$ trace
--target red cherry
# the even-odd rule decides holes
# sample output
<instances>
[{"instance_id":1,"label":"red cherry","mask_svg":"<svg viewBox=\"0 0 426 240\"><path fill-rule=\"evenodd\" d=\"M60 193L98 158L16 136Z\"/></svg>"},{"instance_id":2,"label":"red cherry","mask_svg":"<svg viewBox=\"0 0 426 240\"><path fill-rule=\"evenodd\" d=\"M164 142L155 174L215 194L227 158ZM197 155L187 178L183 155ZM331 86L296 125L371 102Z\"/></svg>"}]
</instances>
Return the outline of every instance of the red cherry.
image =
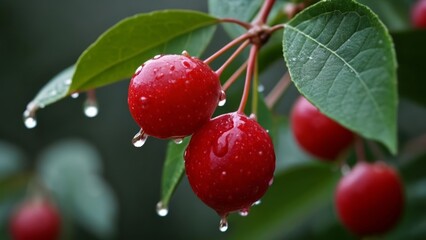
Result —
<instances>
[{"instance_id":1,"label":"red cherry","mask_svg":"<svg viewBox=\"0 0 426 240\"><path fill-rule=\"evenodd\" d=\"M316 107L303 97L301 96L296 101L291 112L291 126L295 139L302 148L309 153L323 160L334 160L346 149L350 146L353 141L354 137L353 133L340 125L320 112Z\"/></svg>"},{"instance_id":2,"label":"red cherry","mask_svg":"<svg viewBox=\"0 0 426 240\"><path fill-rule=\"evenodd\" d=\"M392 229L396 224L400 218L403 209L404 201L403 187L399 176L396 170L382 162L370 164L370 163L361 162L356 165L353 170L341 179L337 188L335 198L338 215L344 226L354 233L360 236L376 235L384 233Z\"/></svg>"},{"instance_id":3,"label":"red cherry","mask_svg":"<svg viewBox=\"0 0 426 240\"><path fill-rule=\"evenodd\" d=\"M54 240L59 238L60 228L60 217L59 213L55 207L50 203L44 200L35 199L37 200L33 200L25 202L14 212L11 219L10 226L11 234L14 240Z\"/></svg>"},{"instance_id":4,"label":"red cherry","mask_svg":"<svg viewBox=\"0 0 426 240\"><path fill-rule=\"evenodd\" d=\"M426 28L426 0L418 0L413 6L411 10L411 21L413 26L419 28Z\"/></svg>"},{"instance_id":5,"label":"red cherry","mask_svg":"<svg viewBox=\"0 0 426 240\"><path fill-rule=\"evenodd\" d=\"M163 56L158 56L144 63L137 71L130 82L128 97L128 103L130 111L134 119L143 130L144 134L164 139L171 138L181 138L190 135L210 119L218 104L221 93L221 86L217 75L207 64L196 58L184 55L165 55Z\"/></svg>"},{"instance_id":6,"label":"red cherry","mask_svg":"<svg viewBox=\"0 0 426 240\"><path fill-rule=\"evenodd\" d=\"M238 113L229 113L217 117L208 122L202 128L195 132L185 152L185 167L189 182L196 195L206 204L212 208L222 217L226 217L228 213L240 210L242 215L246 215L250 207L262 197L272 182L275 165L275 155L272 141L268 133L253 119Z\"/></svg>"}]
</instances>

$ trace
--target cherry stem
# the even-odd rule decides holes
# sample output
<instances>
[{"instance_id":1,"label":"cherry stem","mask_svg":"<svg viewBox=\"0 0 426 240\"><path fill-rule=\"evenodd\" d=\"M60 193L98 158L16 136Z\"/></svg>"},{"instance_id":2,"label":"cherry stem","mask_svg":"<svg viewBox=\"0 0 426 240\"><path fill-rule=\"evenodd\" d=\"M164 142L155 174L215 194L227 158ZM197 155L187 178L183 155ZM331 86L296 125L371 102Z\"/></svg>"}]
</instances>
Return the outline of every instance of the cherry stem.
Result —
<instances>
[{"instance_id":1,"label":"cherry stem","mask_svg":"<svg viewBox=\"0 0 426 240\"><path fill-rule=\"evenodd\" d=\"M250 83L252 79L252 76L254 71L258 49L259 47L255 44L251 46L250 52L248 60L248 64L246 74L245 82L242 99L241 100L240 105L237 111L239 113L243 114L248 98L250 90Z\"/></svg>"},{"instance_id":2,"label":"cherry stem","mask_svg":"<svg viewBox=\"0 0 426 240\"><path fill-rule=\"evenodd\" d=\"M265 103L269 109L272 109L283 94L291 83L291 78L289 72L286 72L274 87L271 91L266 97L265 99Z\"/></svg>"},{"instance_id":3,"label":"cherry stem","mask_svg":"<svg viewBox=\"0 0 426 240\"><path fill-rule=\"evenodd\" d=\"M248 30L249 29L252 27L252 24L238 20L239 19L229 18L223 18L219 20L221 21L219 22L228 23L234 23Z\"/></svg>"},{"instance_id":4,"label":"cherry stem","mask_svg":"<svg viewBox=\"0 0 426 240\"><path fill-rule=\"evenodd\" d=\"M249 45L250 41L246 40L245 42L241 44L238 48L226 61L216 72L216 73L219 77L223 72L226 67L229 66L229 65L243 50Z\"/></svg>"},{"instance_id":5,"label":"cherry stem","mask_svg":"<svg viewBox=\"0 0 426 240\"><path fill-rule=\"evenodd\" d=\"M238 78L247 67L248 63L248 61L245 61L234 73L223 85L223 87L222 87L224 91L228 91L227 90Z\"/></svg>"},{"instance_id":6,"label":"cherry stem","mask_svg":"<svg viewBox=\"0 0 426 240\"><path fill-rule=\"evenodd\" d=\"M209 64L225 52L239 43L250 38L250 35L246 33L245 33L234 39L226 45L220 49L215 53L205 60L204 59L204 63Z\"/></svg>"},{"instance_id":7,"label":"cherry stem","mask_svg":"<svg viewBox=\"0 0 426 240\"><path fill-rule=\"evenodd\" d=\"M357 157L357 161L365 162L366 161L366 157L365 152L363 140L359 135L356 135L355 138L355 149Z\"/></svg>"},{"instance_id":8,"label":"cherry stem","mask_svg":"<svg viewBox=\"0 0 426 240\"><path fill-rule=\"evenodd\" d=\"M271 34L274 32L284 28L285 26L285 24L279 24L275 25L271 27L268 29L268 33Z\"/></svg>"},{"instance_id":9,"label":"cherry stem","mask_svg":"<svg viewBox=\"0 0 426 240\"><path fill-rule=\"evenodd\" d=\"M265 1L260 11L259 10L259 14L253 22L256 24L261 25L265 24L267 20L269 14L275 2L275 0L265 0Z\"/></svg>"},{"instance_id":10,"label":"cherry stem","mask_svg":"<svg viewBox=\"0 0 426 240\"><path fill-rule=\"evenodd\" d=\"M253 86L252 93L253 91L252 100L252 107L251 111L254 116L257 116L258 104L259 93L258 90L259 83L258 68L258 62L256 57L255 62L255 64L253 82Z\"/></svg>"}]
</instances>

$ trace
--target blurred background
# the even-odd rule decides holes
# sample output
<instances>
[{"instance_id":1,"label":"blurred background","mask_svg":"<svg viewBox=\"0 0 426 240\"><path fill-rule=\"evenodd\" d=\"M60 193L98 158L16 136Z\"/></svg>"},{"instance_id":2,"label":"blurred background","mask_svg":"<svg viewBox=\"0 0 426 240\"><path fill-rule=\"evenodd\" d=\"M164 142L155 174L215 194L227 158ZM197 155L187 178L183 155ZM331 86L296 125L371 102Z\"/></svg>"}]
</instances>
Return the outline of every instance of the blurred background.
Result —
<instances>
[{"instance_id":1,"label":"blurred background","mask_svg":"<svg viewBox=\"0 0 426 240\"><path fill-rule=\"evenodd\" d=\"M150 138L142 148L134 148L130 140L139 129L128 112L127 101L128 80L96 90L100 113L94 118L87 118L83 113L84 93L76 99L68 98L39 111L37 116L38 124L34 129L26 129L21 118L26 105L46 83L51 78L65 68L75 63L78 57L100 34L123 18L139 13L168 8L179 8L207 11L207 1L192 0L180 1L155 0L85 1L42 0L38 1L0 0L0 239L9 239L8 220L13 208L24 199L28 191L28 182L36 172L39 178L50 183L56 194L52 199L58 204L64 217L62 233L63 239L254 239L307 239L353 239L337 222L332 203L333 189L340 175L337 167L314 162L294 145L287 127L288 121L282 117L283 126L279 136L286 145L276 154L286 154L285 158L279 157L279 169L288 169L280 174L258 211L264 208L269 217L253 211L253 216L244 219L238 216L231 216L229 233L218 232L219 217L194 196L185 178L172 199L168 216L163 218L157 215L155 207L159 199L162 168L168 142ZM406 183L407 197L407 207L404 217L397 229L388 235L388 239L419 239L426 234L426 176L426 159L422 148L416 148L405 155L388 160L400 169ZM426 133L426 110L419 103L403 98L400 105L399 130L402 145ZM284 71L282 61L277 61L264 75L266 92L274 80ZM292 87L278 105L277 112L285 115L297 93ZM214 52L229 39L219 27L217 33L205 55ZM405 27L409 18L407 14L401 16L405 22L395 24L394 29ZM235 108L232 101L224 111Z\"/></svg>"}]
</instances>

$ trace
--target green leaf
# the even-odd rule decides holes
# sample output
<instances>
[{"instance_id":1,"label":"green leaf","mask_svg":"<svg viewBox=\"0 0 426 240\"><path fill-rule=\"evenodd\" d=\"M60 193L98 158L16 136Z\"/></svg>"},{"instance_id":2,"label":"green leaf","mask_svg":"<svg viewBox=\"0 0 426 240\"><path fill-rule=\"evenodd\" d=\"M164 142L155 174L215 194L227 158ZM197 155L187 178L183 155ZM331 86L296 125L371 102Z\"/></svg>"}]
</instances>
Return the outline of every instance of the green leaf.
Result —
<instances>
[{"instance_id":1,"label":"green leaf","mask_svg":"<svg viewBox=\"0 0 426 240\"><path fill-rule=\"evenodd\" d=\"M137 67L147 60L158 54L170 53L181 53L184 49L194 56L199 56L208 44L214 32L217 19L201 12L178 10L167 10L165 11L159 11L146 14L140 14L123 20L111 28L99 37L79 58L77 64L71 87L70 92L86 90L103 86L126 78L131 77Z\"/></svg>"},{"instance_id":2,"label":"green leaf","mask_svg":"<svg viewBox=\"0 0 426 240\"><path fill-rule=\"evenodd\" d=\"M113 193L109 186L100 176L101 167L101 160L97 151L92 147L86 143L78 140L67 140L55 144L43 152L40 158L40 162L38 166L38 173L46 186L56 197L61 208L64 213L71 217L84 227L98 236L103 238L111 235L114 231L117 208L117 204Z\"/></svg>"},{"instance_id":3,"label":"green leaf","mask_svg":"<svg viewBox=\"0 0 426 240\"><path fill-rule=\"evenodd\" d=\"M28 105L29 106L39 108L43 108L48 105L58 101L67 96L69 92L70 86L72 81L72 77L75 71L75 67L74 65L65 69L61 72L55 76L40 90L36 96Z\"/></svg>"},{"instance_id":4,"label":"green leaf","mask_svg":"<svg viewBox=\"0 0 426 240\"><path fill-rule=\"evenodd\" d=\"M409 21L410 17L410 8L413 2L410 0L406 1L406 0L400 1L402 0L388 0L384 1L370 0L359 0L360 3L366 5L374 11L380 18L389 29L394 30L402 30L410 28L411 26Z\"/></svg>"},{"instance_id":5,"label":"green leaf","mask_svg":"<svg viewBox=\"0 0 426 240\"><path fill-rule=\"evenodd\" d=\"M425 67L426 39L426 30L416 30L418 31L398 32L392 34L395 43L395 47L399 66L398 67L398 80L399 78L398 87L399 93L404 97L426 106L426 100L425 96L426 82L424 76Z\"/></svg>"},{"instance_id":6,"label":"green leaf","mask_svg":"<svg viewBox=\"0 0 426 240\"><path fill-rule=\"evenodd\" d=\"M184 173L185 167L183 156L184 156L184 152L190 140L190 137L186 137L181 144L177 144L173 141L170 141L167 149L167 153L163 169L161 188L161 207L166 208L168 205L172 196L180 182Z\"/></svg>"},{"instance_id":7,"label":"green leaf","mask_svg":"<svg viewBox=\"0 0 426 240\"><path fill-rule=\"evenodd\" d=\"M397 97L396 84L396 61L392 41L385 27L371 10L351 0L330 0L319 2L301 13L285 26L283 44L284 56L292 79L299 91L325 114L364 137L382 142L394 155L397 151L396 124Z\"/></svg>"},{"instance_id":8,"label":"green leaf","mask_svg":"<svg viewBox=\"0 0 426 240\"><path fill-rule=\"evenodd\" d=\"M284 239L284 236L297 226L303 223L314 211L323 207L330 201L335 184L340 174L336 171L331 171L328 166L311 164L289 169L285 172L275 177L274 183L263 198L261 204L252 208L248 217L232 223L231 230L235 230L231 239Z\"/></svg>"}]
</instances>

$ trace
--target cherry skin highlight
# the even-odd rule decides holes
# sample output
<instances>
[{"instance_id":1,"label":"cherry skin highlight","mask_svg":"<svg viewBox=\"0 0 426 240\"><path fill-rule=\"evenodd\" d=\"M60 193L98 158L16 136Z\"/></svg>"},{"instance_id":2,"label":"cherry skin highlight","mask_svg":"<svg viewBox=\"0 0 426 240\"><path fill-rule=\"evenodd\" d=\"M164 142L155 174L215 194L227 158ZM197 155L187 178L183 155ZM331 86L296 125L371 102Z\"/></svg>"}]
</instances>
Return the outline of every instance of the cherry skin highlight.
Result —
<instances>
[{"instance_id":1,"label":"cherry skin highlight","mask_svg":"<svg viewBox=\"0 0 426 240\"><path fill-rule=\"evenodd\" d=\"M341 153L351 145L354 139L353 133L339 124L322 113L304 97L300 96L296 101L291 112L291 128L296 141L305 151L322 160L329 161L335 160Z\"/></svg>"},{"instance_id":2,"label":"cherry skin highlight","mask_svg":"<svg viewBox=\"0 0 426 240\"><path fill-rule=\"evenodd\" d=\"M50 203L46 201L42 200L32 200L23 203L13 214L10 223L10 227L11 235L14 240L54 240L59 239L60 227L60 217L59 213L55 207Z\"/></svg>"},{"instance_id":3,"label":"cherry skin highlight","mask_svg":"<svg viewBox=\"0 0 426 240\"><path fill-rule=\"evenodd\" d=\"M130 82L128 94L128 103L131 114L134 119L143 130L144 134L163 139L174 138L181 138L190 135L210 119L218 104L221 92L221 88L218 76L207 64L196 58L185 55L164 55L162 56L157 56L143 64L136 72Z\"/></svg>"},{"instance_id":4,"label":"cherry skin highlight","mask_svg":"<svg viewBox=\"0 0 426 240\"><path fill-rule=\"evenodd\" d=\"M228 213L240 210L247 212L251 205L262 197L272 182L275 165L275 155L272 141L268 133L253 119L238 113L229 113L217 117L205 124L202 128L195 132L185 152L185 167L189 182L196 195L207 205L215 210L220 216L225 217Z\"/></svg>"},{"instance_id":5,"label":"cherry skin highlight","mask_svg":"<svg viewBox=\"0 0 426 240\"><path fill-rule=\"evenodd\" d=\"M411 21L413 26L419 28L426 28L426 0L419 0L412 6L411 13Z\"/></svg>"},{"instance_id":6,"label":"cherry skin highlight","mask_svg":"<svg viewBox=\"0 0 426 240\"><path fill-rule=\"evenodd\" d=\"M377 235L385 233L393 228L399 220L403 210L404 202L404 190L399 176L395 169L382 162L373 163L373 164L362 162L356 165L353 170L341 179L337 187L335 198L337 211L339 217L344 226L356 235L363 236Z\"/></svg>"}]
</instances>

